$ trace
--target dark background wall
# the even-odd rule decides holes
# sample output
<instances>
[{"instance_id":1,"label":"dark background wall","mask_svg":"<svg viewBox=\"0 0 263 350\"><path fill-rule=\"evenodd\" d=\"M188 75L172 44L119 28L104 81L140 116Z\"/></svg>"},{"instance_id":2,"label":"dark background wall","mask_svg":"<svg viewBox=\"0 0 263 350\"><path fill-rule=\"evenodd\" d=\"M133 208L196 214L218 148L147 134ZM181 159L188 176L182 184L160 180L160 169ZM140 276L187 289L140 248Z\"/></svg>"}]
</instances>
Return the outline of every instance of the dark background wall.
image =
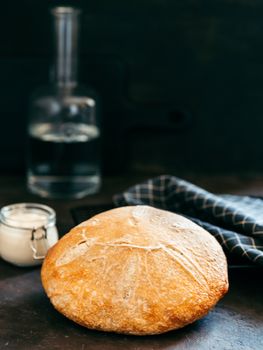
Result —
<instances>
[{"instance_id":1,"label":"dark background wall","mask_svg":"<svg viewBox=\"0 0 263 350\"><path fill-rule=\"evenodd\" d=\"M29 95L35 87L47 82L50 59L51 35L48 8L52 5L73 3L83 8L82 20L80 80L85 84L89 84L97 90L103 103L103 123L104 139L103 144L104 166L107 173L117 172L124 168L129 171L182 172L186 171L207 172L263 171L263 145L262 141L263 119L263 2L259 0L109 0L62 2L38 0L1 1L0 60L0 171L24 171L25 133L27 109Z\"/></svg>"}]
</instances>

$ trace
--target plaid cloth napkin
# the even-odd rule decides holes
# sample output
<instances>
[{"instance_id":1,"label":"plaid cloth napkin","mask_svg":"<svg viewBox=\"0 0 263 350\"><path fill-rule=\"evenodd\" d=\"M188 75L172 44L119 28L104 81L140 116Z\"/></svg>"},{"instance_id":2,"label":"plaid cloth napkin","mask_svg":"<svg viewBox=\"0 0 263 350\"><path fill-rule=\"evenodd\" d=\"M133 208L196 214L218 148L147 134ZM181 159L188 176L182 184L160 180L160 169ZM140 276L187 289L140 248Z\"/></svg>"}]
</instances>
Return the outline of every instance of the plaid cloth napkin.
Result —
<instances>
[{"instance_id":1,"label":"plaid cloth napkin","mask_svg":"<svg viewBox=\"0 0 263 350\"><path fill-rule=\"evenodd\" d=\"M211 233L218 241L228 255L236 255L243 259L263 266L263 200L261 199L244 196L222 195L215 195L207 191L188 182L173 176L164 175L154 178L129 188L124 193L115 195L113 199L116 206L134 205L148 205L182 214Z\"/></svg>"}]
</instances>

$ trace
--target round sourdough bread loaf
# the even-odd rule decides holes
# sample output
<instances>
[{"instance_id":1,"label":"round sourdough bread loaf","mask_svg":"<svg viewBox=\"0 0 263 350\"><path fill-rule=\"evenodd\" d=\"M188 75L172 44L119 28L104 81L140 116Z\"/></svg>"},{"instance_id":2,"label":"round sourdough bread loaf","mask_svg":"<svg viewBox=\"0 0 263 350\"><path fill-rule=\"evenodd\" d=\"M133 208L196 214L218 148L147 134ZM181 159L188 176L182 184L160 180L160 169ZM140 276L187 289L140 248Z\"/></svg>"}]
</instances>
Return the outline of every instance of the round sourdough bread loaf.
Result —
<instances>
[{"instance_id":1,"label":"round sourdough bread loaf","mask_svg":"<svg viewBox=\"0 0 263 350\"><path fill-rule=\"evenodd\" d=\"M49 250L41 271L43 286L54 307L65 316L79 324L92 329L139 335L158 334L182 327L204 316L228 290L228 283L226 259L220 245L209 233L186 218L167 211L157 209L147 206L131 206L114 209L97 215L74 228Z\"/></svg>"}]
</instances>

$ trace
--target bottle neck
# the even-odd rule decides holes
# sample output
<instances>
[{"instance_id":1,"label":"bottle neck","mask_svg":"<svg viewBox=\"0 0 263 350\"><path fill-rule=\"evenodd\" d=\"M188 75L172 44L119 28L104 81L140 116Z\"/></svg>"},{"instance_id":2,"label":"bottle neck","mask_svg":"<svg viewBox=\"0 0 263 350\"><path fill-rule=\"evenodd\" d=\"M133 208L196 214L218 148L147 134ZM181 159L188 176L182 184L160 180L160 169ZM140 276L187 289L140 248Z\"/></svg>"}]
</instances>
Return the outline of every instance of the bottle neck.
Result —
<instances>
[{"instance_id":1,"label":"bottle neck","mask_svg":"<svg viewBox=\"0 0 263 350\"><path fill-rule=\"evenodd\" d=\"M77 55L78 43L78 19L80 11L77 9L70 7L57 7L53 8L51 12L53 16L54 26L54 55L55 53L52 79L54 84L59 87L64 88L71 88L77 86L77 64L78 59Z\"/></svg>"}]
</instances>

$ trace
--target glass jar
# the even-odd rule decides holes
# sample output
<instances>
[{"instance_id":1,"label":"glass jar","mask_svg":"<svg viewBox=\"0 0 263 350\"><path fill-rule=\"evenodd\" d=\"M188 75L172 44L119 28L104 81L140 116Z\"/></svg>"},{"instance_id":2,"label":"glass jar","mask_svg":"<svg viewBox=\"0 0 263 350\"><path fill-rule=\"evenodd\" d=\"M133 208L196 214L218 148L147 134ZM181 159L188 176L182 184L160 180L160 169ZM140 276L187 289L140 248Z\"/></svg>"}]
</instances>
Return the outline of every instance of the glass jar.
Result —
<instances>
[{"instance_id":1,"label":"glass jar","mask_svg":"<svg viewBox=\"0 0 263 350\"><path fill-rule=\"evenodd\" d=\"M32 266L41 264L49 248L55 244L58 239L58 234L56 226L56 215L54 210L48 206L34 203L19 203L3 207L0 212L0 254L3 259L17 266Z\"/></svg>"},{"instance_id":2,"label":"glass jar","mask_svg":"<svg viewBox=\"0 0 263 350\"><path fill-rule=\"evenodd\" d=\"M80 198L98 191L101 182L100 161L100 129L97 112L97 103L96 94L78 83L77 74L77 50L79 18L79 10L72 7L55 7L51 11L54 29L54 60L52 68L50 84L45 87L36 90L31 99L29 109L27 167L27 186L30 191L43 197L52 198Z\"/></svg>"}]
</instances>

